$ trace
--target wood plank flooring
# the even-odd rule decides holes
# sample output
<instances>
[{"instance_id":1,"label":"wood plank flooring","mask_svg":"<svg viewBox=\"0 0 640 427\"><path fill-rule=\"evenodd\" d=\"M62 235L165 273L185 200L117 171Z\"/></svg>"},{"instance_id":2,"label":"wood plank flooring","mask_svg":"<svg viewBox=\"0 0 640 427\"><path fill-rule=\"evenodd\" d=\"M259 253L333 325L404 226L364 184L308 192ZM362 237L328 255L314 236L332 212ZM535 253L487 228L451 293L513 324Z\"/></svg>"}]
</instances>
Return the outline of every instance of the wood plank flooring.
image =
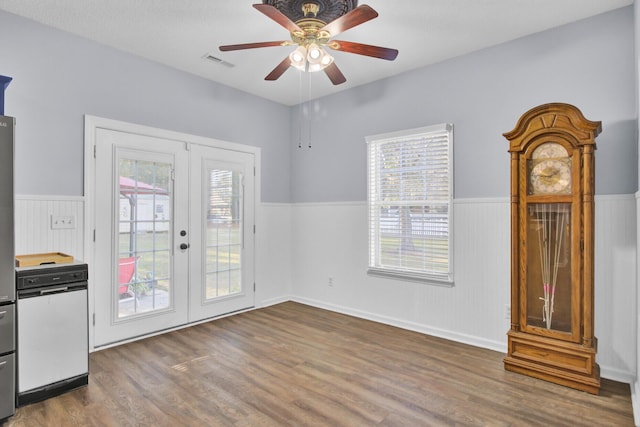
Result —
<instances>
[{"instance_id":1,"label":"wood plank flooring","mask_svg":"<svg viewBox=\"0 0 640 427\"><path fill-rule=\"evenodd\" d=\"M6 426L451 426L633 426L629 385L603 380L601 395L596 396L505 371L502 362L504 354L444 340L291 302L225 318L91 354L89 386L47 400L20 408Z\"/></svg>"}]
</instances>

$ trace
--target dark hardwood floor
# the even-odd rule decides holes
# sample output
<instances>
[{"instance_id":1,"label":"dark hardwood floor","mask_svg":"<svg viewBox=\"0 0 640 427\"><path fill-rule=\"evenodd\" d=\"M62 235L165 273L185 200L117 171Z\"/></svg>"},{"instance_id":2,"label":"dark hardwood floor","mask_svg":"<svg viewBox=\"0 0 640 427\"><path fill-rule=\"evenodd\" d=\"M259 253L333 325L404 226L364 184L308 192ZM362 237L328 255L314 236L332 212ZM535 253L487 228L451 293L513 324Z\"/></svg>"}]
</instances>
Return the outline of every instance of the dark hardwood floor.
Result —
<instances>
[{"instance_id":1,"label":"dark hardwood floor","mask_svg":"<svg viewBox=\"0 0 640 427\"><path fill-rule=\"evenodd\" d=\"M290 302L221 319L196 326L93 353L90 358L90 377L88 386L45 401L19 408L6 426L374 426L633 426L629 385L603 380L601 395L596 396L505 371L502 362L504 354L465 345L295 303Z\"/></svg>"}]
</instances>

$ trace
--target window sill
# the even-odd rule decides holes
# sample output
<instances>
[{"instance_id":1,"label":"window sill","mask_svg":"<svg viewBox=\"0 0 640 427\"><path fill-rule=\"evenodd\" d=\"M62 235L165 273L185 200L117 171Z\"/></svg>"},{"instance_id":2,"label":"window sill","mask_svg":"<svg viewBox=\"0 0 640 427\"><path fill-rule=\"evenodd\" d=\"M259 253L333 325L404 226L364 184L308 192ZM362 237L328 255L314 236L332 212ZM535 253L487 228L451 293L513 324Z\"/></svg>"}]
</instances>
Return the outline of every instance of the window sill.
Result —
<instances>
[{"instance_id":1,"label":"window sill","mask_svg":"<svg viewBox=\"0 0 640 427\"><path fill-rule=\"evenodd\" d=\"M416 282L437 286L446 287L454 287L454 282L451 278L442 276L434 276L403 271L375 268L370 267L367 271L367 275L378 277L398 280Z\"/></svg>"}]
</instances>

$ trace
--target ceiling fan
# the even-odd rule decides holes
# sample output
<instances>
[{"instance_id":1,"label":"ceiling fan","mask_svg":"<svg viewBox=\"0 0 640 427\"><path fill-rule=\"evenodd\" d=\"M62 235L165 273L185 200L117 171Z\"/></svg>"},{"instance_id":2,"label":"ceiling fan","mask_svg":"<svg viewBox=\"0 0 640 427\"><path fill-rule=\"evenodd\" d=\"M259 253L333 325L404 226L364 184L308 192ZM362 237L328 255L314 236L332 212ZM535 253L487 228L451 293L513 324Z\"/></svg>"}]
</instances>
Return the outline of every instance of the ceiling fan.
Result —
<instances>
[{"instance_id":1,"label":"ceiling fan","mask_svg":"<svg viewBox=\"0 0 640 427\"><path fill-rule=\"evenodd\" d=\"M368 5L361 5L327 22L318 18L321 6L326 8L325 2L313 1L303 1L302 6L302 18L294 21L273 5L267 4L254 4L253 7L285 28L290 32L291 40L262 42L219 46L220 51L229 51L278 46L299 46L270 72L264 79L271 81L277 80L291 66L303 71L314 72L323 70L333 84L337 85L345 82L346 78L335 63L333 57L325 51L325 47L333 50L373 57L393 61L397 56L398 50L359 43L331 39L345 31L377 17L378 13Z\"/></svg>"}]
</instances>

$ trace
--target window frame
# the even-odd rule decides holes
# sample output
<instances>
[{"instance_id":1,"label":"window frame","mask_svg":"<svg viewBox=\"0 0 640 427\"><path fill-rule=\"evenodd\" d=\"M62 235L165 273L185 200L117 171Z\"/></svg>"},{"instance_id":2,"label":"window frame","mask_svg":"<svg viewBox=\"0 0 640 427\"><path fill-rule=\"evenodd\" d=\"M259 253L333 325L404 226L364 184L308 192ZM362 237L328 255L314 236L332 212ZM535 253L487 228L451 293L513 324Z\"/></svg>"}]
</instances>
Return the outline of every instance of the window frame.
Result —
<instances>
[{"instance_id":1,"label":"window frame","mask_svg":"<svg viewBox=\"0 0 640 427\"><path fill-rule=\"evenodd\" d=\"M452 123L442 123L435 125L381 134L366 136L367 150L367 183L368 227L368 275L411 281L450 287L454 286L453 267L453 236L454 178L453 145L454 139ZM375 212L380 212L380 208L384 203L379 196L379 189L375 188L378 181L379 166L377 157L373 152L373 147L379 147L386 143L395 143L418 138L427 138L446 135L447 141L447 154L448 192L446 200L438 200L439 204L446 201L448 221L447 228L448 236L448 248L447 255L448 267L446 273L439 274L422 270L394 267L382 266L380 262L380 240L381 230L379 213L375 216Z\"/></svg>"}]
</instances>

